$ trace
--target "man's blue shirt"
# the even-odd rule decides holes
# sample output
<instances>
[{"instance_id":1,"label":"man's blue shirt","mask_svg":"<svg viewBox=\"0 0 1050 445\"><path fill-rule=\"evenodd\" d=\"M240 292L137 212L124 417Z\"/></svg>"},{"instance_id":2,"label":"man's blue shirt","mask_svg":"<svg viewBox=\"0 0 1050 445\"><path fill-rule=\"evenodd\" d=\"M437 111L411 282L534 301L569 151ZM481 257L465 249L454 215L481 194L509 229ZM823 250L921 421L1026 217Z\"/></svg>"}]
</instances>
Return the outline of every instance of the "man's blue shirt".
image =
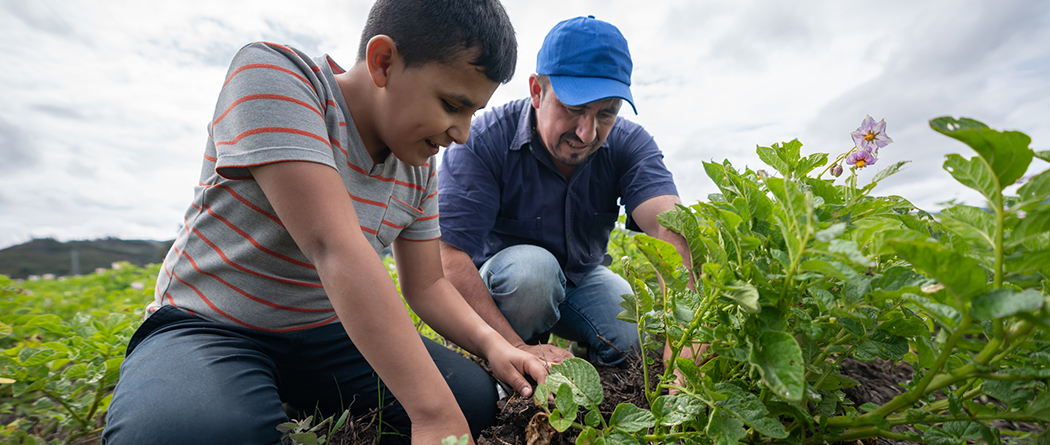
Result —
<instances>
[{"instance_id":1,"label":"man's blue shirt","mask_svg":"<svg viewBox=\"0 0 1050 445\"><path fill-rule=\"evenodd\" d=\"M440 224L442 240L466 252L478 267L502 249L519 244L530 244L545 248L557 258L567 279L574 285L601 263L605 255L610 233L618 216L621 204L626 207L628 228L639 230L629 216L638 205L651 197L677 193L672 176L662 161L663 156L652 137L639 125L618 117L604 144L575 169L569 181L555 166L552 158L535 133L531 101L527 98L490 110L474 120L467 145L454 144L446 150L438 172Z\"/></svg>"}]
</instances>

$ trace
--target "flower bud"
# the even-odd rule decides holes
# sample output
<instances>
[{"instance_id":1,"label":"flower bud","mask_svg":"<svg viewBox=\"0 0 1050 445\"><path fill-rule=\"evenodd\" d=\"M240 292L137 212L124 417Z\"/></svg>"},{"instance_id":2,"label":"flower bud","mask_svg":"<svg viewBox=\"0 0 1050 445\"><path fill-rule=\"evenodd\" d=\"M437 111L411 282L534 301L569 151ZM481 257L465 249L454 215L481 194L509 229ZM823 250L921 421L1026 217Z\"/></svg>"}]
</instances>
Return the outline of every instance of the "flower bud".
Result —
<instances>
[{"instance_id":1,"label":"flower bud","mask_svg":"<svg viewBox=\"0 0 1050 445\"><path fill-rule=\"evenodd\" d=\"M840 163L837 163L832 166L830 170L830 174L835 177L839 177L843 172L843 168Z\"/></svg>"}]
</instances>

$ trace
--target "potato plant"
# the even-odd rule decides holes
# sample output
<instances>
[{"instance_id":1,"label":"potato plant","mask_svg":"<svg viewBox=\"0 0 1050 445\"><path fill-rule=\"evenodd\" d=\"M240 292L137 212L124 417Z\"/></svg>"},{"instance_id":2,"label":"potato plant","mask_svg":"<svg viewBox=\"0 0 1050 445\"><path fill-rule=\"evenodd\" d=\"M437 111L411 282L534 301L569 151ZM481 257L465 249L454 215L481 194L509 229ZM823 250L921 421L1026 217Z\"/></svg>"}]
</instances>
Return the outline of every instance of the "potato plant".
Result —
<instances>
[{"instance_id":1,"label":"potato plant","mask_svg":"<svg viewBox=\"0 0 1050 445\"><path fill-rule=\"evenodd\" d=\"M634 237L640 256L624 256L620 267L635 291L625 297L623 319L637 323L645 351L661 351L667 341L674 353L663 375L644 375L656 388L646 393L650 409L620 405L607 419L596 410L602 394L592 367L578 358L553 367L551 376L535 397L542 406L553 395L550 423L557 429L580 428L580 443L825 444L879 436L939 445L969 443L1050 443L1050 434L1034 438L994 426L996 420L1050 424L1050 343L1050 309L1046 304L1050 289L1050 171L1023 178L1034 158L1050 161L1050 152L1033 152L1029 137L1019 132L994 130L975 120L944 117L929 122L934 130L969 145L977 156L947 155L943 167L959 182L982 193L987 202L981 207L956 204L933 216L897 196L870 196L876 185L898 171L906 162L899 162L877 173L870 184L859 187L856 172L878 161L878 149L889 143L884 124L868 119L854 135L857 146L828 164L828 154L801 155L798 141L758 148L758 154L777 174L735 168L730 162L704 164L707 173L721 191L704 202L662 213L661 223L687 239L692 267L687 268L673 246L640 233ZM853 403L842 390L859 384L840 373L846 358L864 361L882 360L909 362L915 371L903 394L882 405ZM841 183L822 176L843 174L843 163L850 171ZM692 359L687 352L703 345L707 351ZM1012 195L1006 188L1023 181Z\"/></svg>"}]
</instances>

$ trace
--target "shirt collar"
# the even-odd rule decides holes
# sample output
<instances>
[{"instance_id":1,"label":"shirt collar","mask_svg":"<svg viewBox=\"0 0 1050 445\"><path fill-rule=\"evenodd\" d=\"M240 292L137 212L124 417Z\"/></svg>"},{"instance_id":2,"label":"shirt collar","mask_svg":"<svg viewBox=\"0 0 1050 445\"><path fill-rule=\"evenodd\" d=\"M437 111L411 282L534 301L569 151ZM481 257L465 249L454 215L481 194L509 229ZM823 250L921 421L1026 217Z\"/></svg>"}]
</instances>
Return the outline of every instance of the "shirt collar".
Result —
<instances>
[{"instance_id":1,"label":"shirt collar","mask_svg":"<svg viewBox=\"0 0 1050 445\"><path fill-rule=\"evenodd\" d=\"M521 104L521 111L518 117L517 128L515 136L509 150L519 150L523 147L531 143L533 133L534 119L532 104L530 98L525 98Z\"/></svg>"}]
</instances>

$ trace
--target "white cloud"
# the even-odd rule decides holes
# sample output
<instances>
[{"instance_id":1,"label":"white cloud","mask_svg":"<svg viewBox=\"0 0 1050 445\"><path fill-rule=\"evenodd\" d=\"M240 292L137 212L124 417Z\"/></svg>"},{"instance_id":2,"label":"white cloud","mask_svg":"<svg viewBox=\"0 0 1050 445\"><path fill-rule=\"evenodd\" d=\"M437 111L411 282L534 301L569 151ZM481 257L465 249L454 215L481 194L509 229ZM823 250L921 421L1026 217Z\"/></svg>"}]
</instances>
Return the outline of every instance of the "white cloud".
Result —
<instances>
[{"instance_id":1,"label":"white cloud","mask_svg":"<svg viewBox=\"0 0 1050 445\"><path fill-rule=\"evenodd\" d=\"M506 0L505 5L518 33L519 60L515 79L495 92L490 107L527 95L526 81L545 33L560 20L589 13L616 24L629 39L635 65L633 89L640 115L627 117L644 125L661 145L685 202L703 199L716 188L703 173L702 161L730 159L736 167L761 167L753 147L799 138L805 151L841 152L852 146L848 133L868 114L888 122L888 133L897 142L883 149L878 168L906 158L914 162L879 188L878 193L899 194L932 211L936 203L954 198L980 202L939 168L945 152L969 153L965 146L930 130L925 121L940 115L966 115L998 128L1025 130L1036 148L1046 150L1050 127L1040 119L1050 112L1050 4L1038 0L990 2L971 0L920 2L890 0L873 7L870 2L669 1L640 3L626 0L598 1ZM168 239L173 236L196 183L209 118L230 58L239 47L255 39L286 43L318 55L327 51L346 68L353 64L360 31L372 1L313 0L301 2L217 1L40 1L0 0L0 104L0 248L42 235L66 239L108 237ZM877 168L867 168L861 178L869 178Z\"/></svg>"}]
</instances>

